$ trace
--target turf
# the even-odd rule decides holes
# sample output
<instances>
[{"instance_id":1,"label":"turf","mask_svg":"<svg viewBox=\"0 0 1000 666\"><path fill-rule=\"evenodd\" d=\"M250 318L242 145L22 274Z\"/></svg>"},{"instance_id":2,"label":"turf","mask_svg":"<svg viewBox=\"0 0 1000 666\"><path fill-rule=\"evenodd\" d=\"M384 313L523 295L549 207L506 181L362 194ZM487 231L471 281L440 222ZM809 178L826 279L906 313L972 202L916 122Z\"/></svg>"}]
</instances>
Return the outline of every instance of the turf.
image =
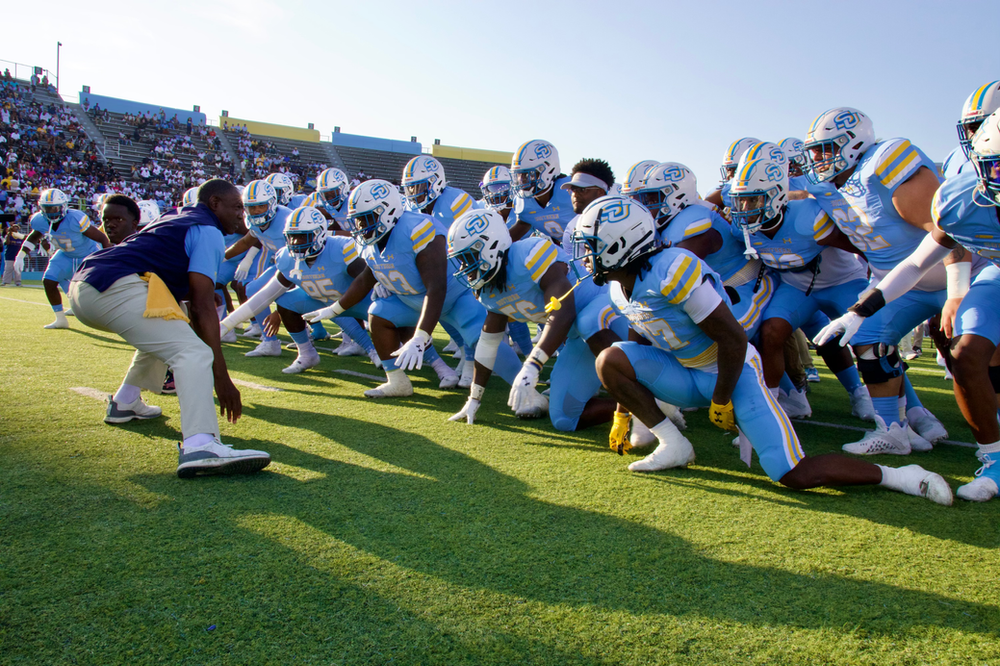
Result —
<instances>
[{"instance_id":1,"label":"turf","mask_svg":"<svg viewBox=\"0 0 1000 666\"><path fill-rule=\"evenodd\" d=\"M225 442L271 451L274 463L257 476L180 480L174 475L180 419L175 396L151 396L165 411L162 419L115 427L102 424L103 404L71 387L114 391L133 353L121 340L72 320L69 331L43 331L52 316L39 289L0 290L3 331L0 377L0 663L620 664L686 663L881 664L1000 663L998 592L998 502L944 506L875 488L792 492L767 480L756 461L748 471L724 434L709 425L704 411L688 414L688 434L699 456L690 469L635 475L606 447L607 428L560 434L546 421L517 421L505 406L506 389L493 382L473 427L444 420L465 402L461 392L439 391L431 371L415 373L415 396L385 404L365 400L360 393L379 382L335 372L339 368L378 376L366 359L342 359L325 352L319 368L293 378L279 372L294 357L244 359L250 341L226 346L233 377L282 391L243 388L244 418L221 428ZM955 440L972 441L940 370L927 353L912 365L914 384ZM943 444L930 453L872 459L893 466L914 461L944 474L953 487L970 480L977 466L971 449ZM815 421L862 426L848 415L847 397L824 367L811 395ZM802 422L796 424L807 454L833 451L859 434Z\"/></svg>"}]
</instances>

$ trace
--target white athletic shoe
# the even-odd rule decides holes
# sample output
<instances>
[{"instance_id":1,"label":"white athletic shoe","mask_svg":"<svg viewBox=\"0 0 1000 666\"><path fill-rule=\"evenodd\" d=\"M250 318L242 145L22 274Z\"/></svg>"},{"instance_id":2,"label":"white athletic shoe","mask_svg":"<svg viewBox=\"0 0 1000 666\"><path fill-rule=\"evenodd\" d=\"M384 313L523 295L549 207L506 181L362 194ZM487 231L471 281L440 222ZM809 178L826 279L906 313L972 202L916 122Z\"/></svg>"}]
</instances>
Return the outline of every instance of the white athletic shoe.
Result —
<instances>
[{"instance_id":1,"label":"white athletic shoe","mask_svg":"<svg viewBox=\"0 0 1000 666\"><path fill-rule=\"evenodd\" d=\"M283 369L282 372L286 374L297 374L302 372L307 369L314 367L320 363L320 358L317 352L306 356L298 355L291 365Z\"/></svg>"},{"instance_id":2,"label":"white athletic shoe","mask_svg":"<svg viewBox=\"0 0 1000 666\"><path fill-rule=\"evenodd\" d=\"M467 360L463 362L461 376L457 386L460 388L470 388L473 382L475 361L473 360Z\"/></svg>"},{"instance_id":3,"label":"white athletic shoe","mask_svg":"<svg viewBox=\"0 0 1000 666\"><path fill-rule=\"evenodd\" d=\"M389 381L375 388L364 391L364 397L379 399L382 398L407 397L413 395L413 391L412 384L408 377L400 370L397 377L390 377Z\"/></svg>"},{"instance_id":4,"label":"white athletic shoe","mask_svg":"<svg viewBox=\"0 0 1000 666\"><path fill-rule=\"evenodd\" d=\"M239 334L241 338L242 337L255 338L260 338L262 335L262 329L258 324L254 322L248 327L244 329L243 333Z\"/></svg>"},{"instance_id":5,"label":"white athletic shoe","mask_svg":"<svg viewBox=\"0 0 1000 666\"><path fill-rule=\"evenodd\" d=\"M273 340L262 340L255 349L245 354L246 357L276 357L281 355L281 344L279 340L275 339Z\"/></svg>"},{"instance_id":6,"label":"white athletic shoe","mask_svg":"<svg viewBox=\"0 0 1000 666\"><path fill-rule=\"evenodd\" d=\"M861 385L850 395L852 415L864 421L874 422L875 418L875 411L867 386Z\"/></svg>"},{"instance_id":7,"label":"white athletic shoe","mask_svg":"<svg viewBox=\"0 0 1000 666\"><path fill-rule=\"evenodd\" d=\"M863 439L857 442L846 444L842 447L844 451L857 455L874 455L879 454L908 455L911 451L910 440L904 428L899 423L894 423L887 428L884 421L877 414L875 418L877 430L867 432Z\"/></svg>"},{"instance_id":8,"label":"white athletic shoe","mask_svg":"<svg viewBox=\"0 0 1000 666\"><path fill-rule=\"evenodd\" d=\"M977 457L983 464L975 473L975 479L969 483L959 487L956 493L959 498L970 501L985 502L996 496L1000 490L997 483L997 478L1000 478L1000 464L988 454L977 453Z\"/></svg>"},{"instance_id":9,"label":"white athletic shoe","mask_svg":"<svg viewBox=\"0 0 1000 666\"><path fill-rule=\"evenodd\" d=\"M237 335L234 330L230 329L227 333L221 336L220 341L228 343L237 341Z\"/></svg>"},{"instance_id":10,"label":"white athletic shoe","mask_svg":"<svg viewBox=\"0 0 1000 666\"><path fill-rule=\"evenodd\" d=\"M350 338L345 336L345 338L335 351L336 355L341 357L352 356L364 356L368 354L362 347Z\"/></svg>"},{"instance_id":11,"label":"white athletic shoe","mask_svg":"<svg viewBox=\"0 0 1000 666\"><path fill-rule=\"evenodd\" d=\"M460 381L461 377L460 375L448 366L447 365L448 372L438 372L439 384L439 389L449 389L457 387Z\"/></svg>"},{"instance_id":12,"label":"white athletic shoe","mask_svg":"<svg viewBox=\"0 0 1000 666\"><path fill-rule=\"evenodd\" d=\"M263 451L234 449L218 440L214 440L208 444L197 448L178 446L179 453L177 475L181 478L192 478L199 475L218 474L243 474L256 472L268 466L271 460L269 454Z\"/></svg>"},{"instance_id":13,"label":"white athletic shoe","mask_svg":"<svg viewBox=\"0 0 1000 666\"><path fill-rule=\"evenodd\" d=\"M450 339L447 345L442 349L442 353L454 353L458 352L460 348L453 339Z\"/></svg>"},{"instance_id":14,"label":"white athletic shoe","mask_svg":"<svg viewBox=\"0 0 1000 666\"><path fill-rule=\"evenodd\" d=\"M129 404L118 404L114 399L113 395L109 395L107 408L104 422L110 424L122 424L137 419L149 419L159 417L162 413L161 407L148 405L142 401L141 397Z\"/></svg>"},{"instance_id":15,"label":"white athletic shoe","mask_svg":"<svg viewBox=\"0 0 1000 666\"><path fill-rule=\"evenodd\" d=\"M920 452L925 452L933 449L933 444L916 432L908 421L904 427L911 446L911 451Z\"/></svg>"},{"instance_id":16,"label":"white athletic shoe","mask_svg":"<svg viewBox=\"0 0 1000 666\"><path fill-rule=\"evenodd\" d=\"M946 480L939 474L926 470L918 465L909 465L896 469L899 473L902 486L899 490L906 494L927 498L936 503L949 507L953 501L953 495L950 487Z\"/></svg>"},{"instance_id":17,"label":"white athletic shoe","mask_svg":"<svg viewBox=\"0 0 1000 666\"><path fill-rule=\"evenodd\" d=\"M63 311L67 317L71 316L75 316L75 315L71 309L67 308Z\"/></svg>"},{"instance_id":18,"label":"white athletic shoe","mask_svg":"<svg viewBox=\"0 0 1000 666\"><path fill-rule=\"evenodd\" d=\"M376 368L377 369L382 369L382 362L378 355L377 351L373 349L368 355L371 361Z\"/></svg>"},{"instance_id":19,"label":"white athletic shoe","mask_svg":"<svg viewBox=\"0 0 1000 666\"><path fill-rule=\"evenodd\" d=\"M930 412L923 406L908 408L906 415L908 421L914 430L922 437L933 444L948 437L948 434L942 423Z\"/></svg>"},{"instance_id":20,"label":"white athletic shoe","mask_svg":"<svg viewBox=\"0 0 1000 666\"><path fill-rule=\"evenodd\" d=\"M656 442L656 437L652 433L648 427L633 415L631 421L630 435L629 440L633 449L638 449L647 447ZM674 423L678 430L682 430L686 429L686 422L682 412L675 406L657 399L656 402L661 411Z\"/></svg>"},{"instance_id":21,"label":"white athletic shoe","mask_svg":"<svg viewBox=\"0 0 1000 666\"><path fill-rule=\"evenodd\" d=\"M790 418L803 418L810 417L812 412L805 390L794 389L791 393L784 397L779 394L778 402Z\"/></svg>"},{"instance_id":22,"label":"white athletic shoe","mask_svg":"<svg viewBox=\"0 0 1000 666\"><path fill-rule=\"evenodd\" d=\"M530 419L539 418L548 413L549 403L548 398L535 390L533 393L531 403L523 407L518 411L514 413L516 417L522 419Z\"/></svg>"},{"instance_id":23,"label":"white athletic shoe","mask_svg":"<svg viewBox=\"0 0 1000 666\"><path fill-rule=\"evenodd\" d=\"M647 472L680 467L685 467L695 460L695 452L689 440L679 432L675 432L667 441L661 440L653 452L641 460L631 463L628 467L629 471L642 472Z\"/></svg>"},{"instance_id":24,"label":"white athletic shoe","mask_svg":"<svg viewBox=\"0 0 1000 666\"><path fill-rule=\"evenodd\" d=\"M55 321L43 327L45 329L69 329L69 324L65 312L57 312L55 315Z\"/></svg>"}]
</instances>

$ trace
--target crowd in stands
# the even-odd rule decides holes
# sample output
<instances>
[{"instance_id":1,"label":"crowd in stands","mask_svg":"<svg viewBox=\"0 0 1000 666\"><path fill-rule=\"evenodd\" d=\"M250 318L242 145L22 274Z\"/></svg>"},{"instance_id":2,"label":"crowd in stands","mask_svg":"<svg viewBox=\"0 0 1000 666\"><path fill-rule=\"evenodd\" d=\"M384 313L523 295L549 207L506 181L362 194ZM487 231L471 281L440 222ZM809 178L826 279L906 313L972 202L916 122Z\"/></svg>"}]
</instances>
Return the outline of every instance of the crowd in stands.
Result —
<instances>
[{"instance_id":1,"label":"crowd in stands","mask_svg":"<svg viewBox=\"0 0 1000 666\"><path fill-rule=\"evenodd\" d=\"M241 168L247 180L261 179L272 173L278 172L288 175L298 188L317 174L330 166L324 163L302 163L298 149L294 148L290 155L282 154L274 144L266 140L253 138L245 125L236 125L230 126L225 122L222 129L236 133L235 140L237 153L241 161Z\"/></svg>"}]
</instances>

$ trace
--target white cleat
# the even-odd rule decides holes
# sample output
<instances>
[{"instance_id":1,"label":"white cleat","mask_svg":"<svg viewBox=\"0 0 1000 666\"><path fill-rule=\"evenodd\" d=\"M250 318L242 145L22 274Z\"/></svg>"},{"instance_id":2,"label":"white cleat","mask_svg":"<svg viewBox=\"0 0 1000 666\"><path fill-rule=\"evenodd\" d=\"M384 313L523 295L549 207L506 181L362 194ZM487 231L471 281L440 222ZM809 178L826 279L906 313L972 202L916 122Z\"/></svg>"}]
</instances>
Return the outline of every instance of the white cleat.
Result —
<instances>
[{"instance_id":1,"label":"white cleat","mask_svg":"<svg viewBox=\"0 0 1000 666\"><path fill-rule=\"evenodd\" d=\"M846 444L842 447L844 451L857 455L875 455L879 454L908 455L911 451L910 440L904 428L899 423L894 423L887 428L884 421L876 415L877 430L869 431L863 439L857 442Z\"/></svg>"},{"instance_id":2,"label":"white cleat","mask_svg":"<svg viewBox=\"0 0 1000 666\"><path fill-rule=\"evenodd\" d=\"M539 418L548 413L549 403L548 398L535 390L532 398L531 403L525 406L520 410L515 412L515 416L520 419L530 419Z\"/></svg>"},{"instance_id":3,"label":"white cleat","mask_svg":"<svg viewBox=\"0 0 1000 666\"><path fill-rule=\"evenodd\" d=\"M648 472L681 467L685 467L695 460L695 453L690 441L679 432L675 432L667 441L660 440L658 445L653 452L641 460L631 463L628 467L629 471L640 472Z\"/></svg>"},{"instance_id":4,"label":"white cleat","mask_svg":"<svg viewBox=\"0 0 1000 666\"><path fill-rule=\"evenodd\" d=\"M917 452L925 452L933 449L933 444L915 431L909 422L907 422L905 428L908 439L911 446L911 450Z\"/></svg>"},{"instance_id":5,"label":"white cleat","mask_svg":"<svg viewBox=\"0 0 1000 666\"><path fill-rule=\"evenodd\" d=\"M941 475L926 470L918 465L909 465L896 469L900 474L902 485L901 492L915 496L924 497L940 505L949 506L953 503L953 495L950 487L945 479Z\"/></svg>"},{"instance_id":6,"label":"white cleat","mask_svg":"<svg viewBox=\"0 0 1000 666\"><path fill-rule=\"evenodd\" d=\"M376 368L377 369L382 369L383 365L381 360L378 355L377 351L373 349L368 355L371 361Z\"/></svg>"},{"instance_id":7,"label":"white cleat","mask_svg":"<svg viewBox=\"0 0 1000 666\"><path fill-rule=\"evenodd\" d=\"M805 390L794 389L791 393L783 398L780 394L778 400L779 404L790 418L806 418L811 416L812 412L811 407L806 396Z\"/></svg>"},{"instance_id":8,"label":"white cleat","mask_svg":"<svg viewBox=\"0 0 1000 666\"><path fill-rule=\"evenodd\" d=\"M300 354L291 365L281 370L284 374L297 374L302 372L307 369L314 367L320 363L320 358L318 354L304 356Z\"/></svg>"},{"instance_id":9,"label":"white cleat","mask_svg":"<svg viewBox=\"0 0 1000 666\"><path fill-rule=\"evenodd\" d=\"M942 423L930 412L923 406L909 408L906 415L908 422L917 433L923 438L933 444L947 438L948 434Z\"/></svg>"},{"instance_id":10,"label":"white cleat","mask_svg":"<svg viewBox=\"0 0 1000 666\"><path fill-rule=\"evenodd\" d=\"M875 410L867 387L862 385L853 392L850 397L852 415L864 421L874 422L875 418Z\"/></svg>"},{"instance_id":11,"label":"white cleat","mask_svg":"<svg viewBox=\"0 0 1000 666\"><path fill-rule=\"evenodd\" d=\"M457 385L460 388L470 388L473 382L474 376L474 368L475 364L474 360L467 360L463 362L461 377Z\"/></svg>"},{"instance_id":12,"label":"white cleat","mask_svg":"<svg viewBox=\"0 0 1000 666\"><path fill-rule=\"evenodd\" d=\"M969 483L959 487L956 493L959 498L969 501L983 502L988 501L997 495L1000 490L996 480L1000 473L1000 467L990 454L977 453L977 457L983 464L975 473L975 479Z\"/></svg>"},{"instance_id":13,"label":"white cleat","mask_svg":"<svg viewBox=\"0 0 1000 666\"><path fill-rule=\"evenodd\" d=\"M69 325L68 321L64 312L55 313L56 317L55 321L43 327L45 329L68 329Z\"/></svg>"},{"instance_id":14,"label":"white cleat","mask_svg":"<svg viewBox=\"0 0 1000 666\"><path fill-rule=\"evenodd\" d=\"M75 316L72 310L68 308L66 309L64 309L64 313L67 317L71 316Z\"/></svg>"},{"instance_id":15,"label":"white cleat","mask_svg":"<svg viewBox=\"0 0 1000 666\"><path fill-rule=\"evenodd\" d=\"M252 323L250 326L244 329L243 333L240 334L240 337L256 338L260 338L262 335L262 330L260 326L256 323Z\"/></svg>"},{"instance_id":16,"label":"white cleat","mask_svg":"<svg viewBox=\"0 0 1000 666\"><path fill-rule=\"evenodd\" d=\"M375 388L364 391L364 396L370 398L379 399L384 398L407 397L413 395L413 389L412 384L408 377L401 371L399 371L399 378L392 378L385 383Z\"/></svg>"},{"instance_id":17,"label":"white cleat","mask_svg":"<svg viewBox=\"0 0 1000 666\"><path fill-rule=\"evenodd\" d=\"M336 355L341 357L352 356L364 356L368 354L362 347L350 338L345 336L345 338L335 351Z\"/></svg>"},{"instance_id":18,"label":"white cleat","mask_svg":"<svg viewBox=\"0 0 1000 666\"><path fill-rule=\"evenodd\" d=\"M245 354L246 357L276 357L281 355L281 344L279 340L275 339L276 340L264 340L259 343L255 349Z\"/></svg>"},{"instance_id":19,"label":"white cleat","mask_svg":"<svg viewBox=\"0 0 1000 666\"><path fill-rule=\"evenodd\" d=\"M451 353L453 354L459 351L459 347L453 339L450 339L447 345L442 349L442 353Z\"/></svg>"},{"instance_id":20,"label":"white cleat","mask_svg":"<svg viewBox=\"0 0 1000 666\"><path fill-rule=\"evenodd\" d=\"M455 372L449 367L450 372L443 372L438 374L439 380L439 389L448 389L455 388L459 384L461 377L458 373Z\"/></svg>"},{"instance_id":21,"label":"white cleat","mask_svg":"<svg viewBox=\"0 0 1000 666\"><path fill-rule=\"evenodd\" d=\"M221 336L220 341L228 343L235 342L238 340L237 335L234 330L230 329L226 334Z\"/></svg>"}]
</instances>

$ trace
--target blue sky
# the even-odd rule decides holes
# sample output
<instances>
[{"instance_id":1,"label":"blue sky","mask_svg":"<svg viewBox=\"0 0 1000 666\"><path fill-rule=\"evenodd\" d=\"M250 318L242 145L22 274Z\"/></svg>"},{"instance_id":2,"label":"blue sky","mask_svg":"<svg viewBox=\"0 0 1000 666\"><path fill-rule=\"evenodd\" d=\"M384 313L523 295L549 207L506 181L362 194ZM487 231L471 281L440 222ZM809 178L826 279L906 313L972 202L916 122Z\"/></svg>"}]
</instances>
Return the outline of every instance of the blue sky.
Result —
<instances>
[{"instance_id":1,"label":"blue sky","mask_svg":"<svg viewBox=\"0 0 1000 666\"><path fill-rule=\"evenodd\" d=\"M444 144L511 151L528 139L547 138L559 148L564 172L580 157L605 157L621 178L632 163L645 159L683 162L695 171L703 195L717 185L720 156L733 140L749 135L768 140L804 135L813 118L830 106L852 105L872 117L878 137L907 136L938 162L957 144L954 126L964 100L977 86L1000 77L1000 51L982 41L980 24L994 25L997 5L987 2L883 1L822 3L800 2L549 2L317 2L286 0L181 0L169 3L132 3L126 12L110 1L72 2L47 2L44 19L9 9L27 30L7 31L0 58L55 68L56 40L62 41L61 90L72 101L84 83L96 93L185 108L197 104L212 118L225 108L234 116L298 126L311 122L326 135L338 124L345 132L401 139L416 135L426 146L439 137Z\"/></svg>"}]
</instances>

